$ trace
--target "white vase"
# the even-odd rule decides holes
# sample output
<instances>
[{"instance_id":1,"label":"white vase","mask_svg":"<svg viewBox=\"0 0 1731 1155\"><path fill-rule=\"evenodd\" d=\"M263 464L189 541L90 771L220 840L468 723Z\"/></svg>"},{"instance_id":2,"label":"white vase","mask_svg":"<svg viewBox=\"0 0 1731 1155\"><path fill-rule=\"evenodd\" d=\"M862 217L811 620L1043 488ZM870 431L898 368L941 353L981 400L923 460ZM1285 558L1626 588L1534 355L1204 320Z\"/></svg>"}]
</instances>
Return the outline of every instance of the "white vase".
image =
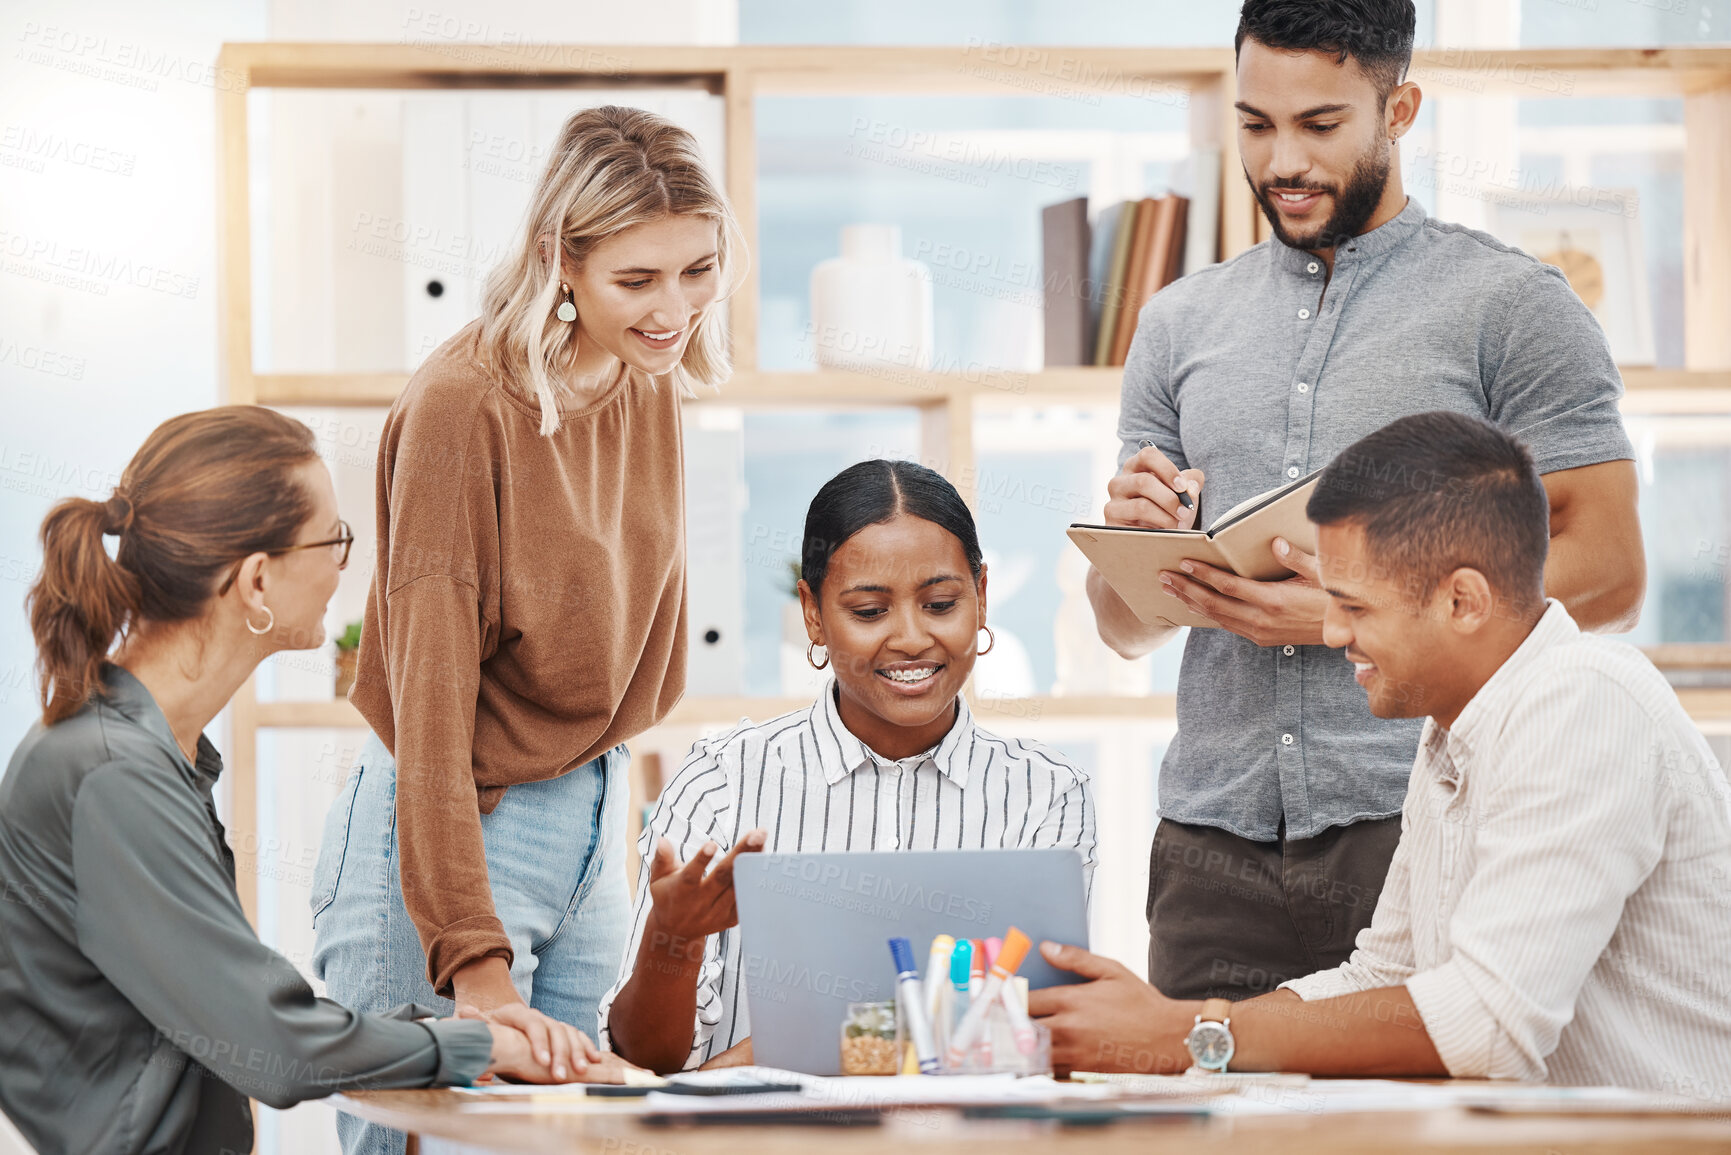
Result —
<instances>
[{"instance_id":1,"label":"white vase","mask_svg":"<svg viewBox=\"0 0 1731 1155\"><path fill-rule=\"evenodd\" d=\"M927 370L931 366L933 322L931 271L921 262L901 257L900 227L892 225L858 224L841 229L841 256L820 262L811 273L811 328L808 337L817 362L825 367L861 370L892 368Z\"/></svg>"}]
</instances>

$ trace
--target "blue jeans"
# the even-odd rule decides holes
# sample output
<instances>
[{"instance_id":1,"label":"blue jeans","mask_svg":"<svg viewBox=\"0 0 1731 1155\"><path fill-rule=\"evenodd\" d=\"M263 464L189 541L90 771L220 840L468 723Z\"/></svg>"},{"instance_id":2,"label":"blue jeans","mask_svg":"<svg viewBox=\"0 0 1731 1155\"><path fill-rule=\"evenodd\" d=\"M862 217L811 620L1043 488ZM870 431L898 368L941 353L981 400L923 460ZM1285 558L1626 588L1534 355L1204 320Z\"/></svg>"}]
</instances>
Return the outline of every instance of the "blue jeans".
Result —
<instances>
[{"instance_id":1,"label":"blue jeans","mask_svg":"<svg viewBox=\"0 0 1731 1155\"><path fill-rule=\"evenodd\" d=\"M598 1003L615 979L628 931L629 904L624 867L624 817L628 793L626 748L621 745L557 779L510 786L493 812L480 817L494 907L514 948L510 979L529 1006L596 1036ZM375 734L368 738L326 820L311 895L315 933L314 972L325 981L331 998L358 1012L379 1012L408 1001L452 1013L454 1004L435 995L427 977L426 958L402 897L396 837L396 767L389 752ZM338 1132L347 1155L382 1155L404 1151L404 1135L339 1112Z\"/></svg>"}]
</instances>

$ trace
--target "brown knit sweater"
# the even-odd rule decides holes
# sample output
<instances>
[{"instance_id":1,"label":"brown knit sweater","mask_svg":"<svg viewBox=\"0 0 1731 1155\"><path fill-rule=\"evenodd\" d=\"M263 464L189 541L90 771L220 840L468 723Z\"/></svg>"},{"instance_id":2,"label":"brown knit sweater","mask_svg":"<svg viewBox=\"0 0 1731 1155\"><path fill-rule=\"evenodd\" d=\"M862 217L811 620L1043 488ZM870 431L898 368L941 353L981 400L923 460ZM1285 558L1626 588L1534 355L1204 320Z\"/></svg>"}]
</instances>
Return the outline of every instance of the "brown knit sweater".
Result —
<instances>
[{"instance_id":1,"label":"brown knit sweater","mask_svg":"<svg viewBox=\"0 0 1731 1155\"><path fill-rule=\"evenodd\" d=\"M397 835L404 902L422 940L434 989L448 995L454 971L485 956L511 957L511 947L491 900L479 815L492 810L509 785L558 777L660 721L683 692L686 662L682 445L678 388L620 384L589 404L562 413L562 427L549 439L538 434L539 413L479 364L474 322L431 355L393 405L384 428L376 475L378 560L367 603L352 701L397 760Z\"/></svg>"}]
</instances>

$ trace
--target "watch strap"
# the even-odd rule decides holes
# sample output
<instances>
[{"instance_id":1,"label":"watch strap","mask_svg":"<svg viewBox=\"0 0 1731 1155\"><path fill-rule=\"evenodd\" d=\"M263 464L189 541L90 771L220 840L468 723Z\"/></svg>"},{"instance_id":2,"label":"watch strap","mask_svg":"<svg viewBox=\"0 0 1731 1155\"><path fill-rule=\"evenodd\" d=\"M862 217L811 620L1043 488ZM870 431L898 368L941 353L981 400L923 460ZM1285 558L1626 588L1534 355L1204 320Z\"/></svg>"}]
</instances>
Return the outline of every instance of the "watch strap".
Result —
<instances>
[{"instance_id":1,"label":"watch strap","mask_svg":"<svg viewBox=\"0 0 1731 1155\"><path fill-rule=\"evenodd\" d=\"M1214 1021L1224 1023L1229 1023L1232 1004L1230 1000L1222 998L1211 998L1204 1001L1197 1017L1198 1021Z\"/></svg>"}]
</instances>

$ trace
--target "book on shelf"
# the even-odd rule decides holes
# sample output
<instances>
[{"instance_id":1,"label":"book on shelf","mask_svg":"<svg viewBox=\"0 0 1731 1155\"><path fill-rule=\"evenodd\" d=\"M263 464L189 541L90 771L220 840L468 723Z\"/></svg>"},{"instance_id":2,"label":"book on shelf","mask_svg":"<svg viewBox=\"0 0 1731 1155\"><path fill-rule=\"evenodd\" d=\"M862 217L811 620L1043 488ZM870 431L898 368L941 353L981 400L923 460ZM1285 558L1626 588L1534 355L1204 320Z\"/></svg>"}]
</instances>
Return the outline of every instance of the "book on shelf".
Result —
<instances>
[{"instance_id":1,"label":"book on shelf","mask_svg":"<svg viewBox=\"0 0 1731 1155\"><path fill-rule=\"evenodd\" d=\"M1093 347L1088 343L1090 302L1089 280L1090 242L1086 197L1079 197L1042 208L1042 277L1044 312L1044 363L1048 366L1071 366L1091 364Z\"/></svg>"},{"instance_id":2,"label":"book on shelf","mask_svg":"<svg viewBox=\"0 0 1731 1155\"><path fill-rule=\"evenodd\" d=\"M1090 225L1086 196L1043 207L1041 221L1046 366L1086 365L1121 366L1126 359L1140 310L1153 295L1182 276L1214 261L1218 246L1220 178L1220 150L1199 150L1186 161L1188 174L1181 183L1196 195L1170 192L1102 207Z\"/></svg>"},{"instance_id":3,"label":"book on shelf","mask_svg":"<svg viewBox=\"0 0 1731 1155\"><path fill-rule=\"evenodd\" d=\"M1139 205L1136 231L1132 237L1132 249L1109 364L1119 366L1125 363L1140 310L1153 295L1174 279L1182 267L1183 229L1188 198L1169 193L1161 198L1145 198Z\"/></svg>"},{"instance_id":4,"label":"book on shelf","mask_svg":"<svg viewBox=\"0 0 1731 1155\"><path fill-rule=\"evenodd\" d=\"M1082 364L1091 365L1098 363L1097 352L1105 314L1112 300L1110 284L1118 231L1116 227L1119 216L1131 202L1120 202L1102 208L1089 229L1088 296L1088 324Z\"/></svg>"},{"instance_id":5,"label":"book on shelf","mask_svg":"<svg viewBox=\"0 0 1731 1155\"><path fill-rule=\"evenodd\" d=\"M1108 221L1112 232L1107 273L1103 283L1101 311L1092 363L1098 365L1108 365L1120 314L1135 218L1140 202L1132 200L1119 203Z\"/></svg>"},{"instance_id":6,"label":"book on shelf","mask_svg":"<svg viewBox=\"0 0 1731 1155\"><path fill-rule=\"evenodd\" d=\"M1144 198L1138 202L1132 225L1123 288L1118 301L1118 319L1114 329L1113 341L1106 365L1121 365L1134 333L1140 302L1132 303L1144 278L1150 255L1150 244L1158 203L1154 198Z\"/></svg>"},{"instance_id":7,"label":"book on shelf","mask_svg":"<svg viewBox=\"0 0 1731 1155\"><path fill-rule=\"evenodd\" d=\"M1305 509L1322 471L1317 471L1254 496L1232 507L1203 529L1166 529L1074 523L1066 533L1136 615L1147 624L1217 628L1217 623L1191 611L1186 604L1166 592L1158 577L1162 571L1177 571L1182 560L1197 560L1255 581L1277 580L1293 573L1273 553L1272 544L1276 536L1309 553L1316 552L1316 527L1309 520Z\"/></svg>"}]
</instances>

